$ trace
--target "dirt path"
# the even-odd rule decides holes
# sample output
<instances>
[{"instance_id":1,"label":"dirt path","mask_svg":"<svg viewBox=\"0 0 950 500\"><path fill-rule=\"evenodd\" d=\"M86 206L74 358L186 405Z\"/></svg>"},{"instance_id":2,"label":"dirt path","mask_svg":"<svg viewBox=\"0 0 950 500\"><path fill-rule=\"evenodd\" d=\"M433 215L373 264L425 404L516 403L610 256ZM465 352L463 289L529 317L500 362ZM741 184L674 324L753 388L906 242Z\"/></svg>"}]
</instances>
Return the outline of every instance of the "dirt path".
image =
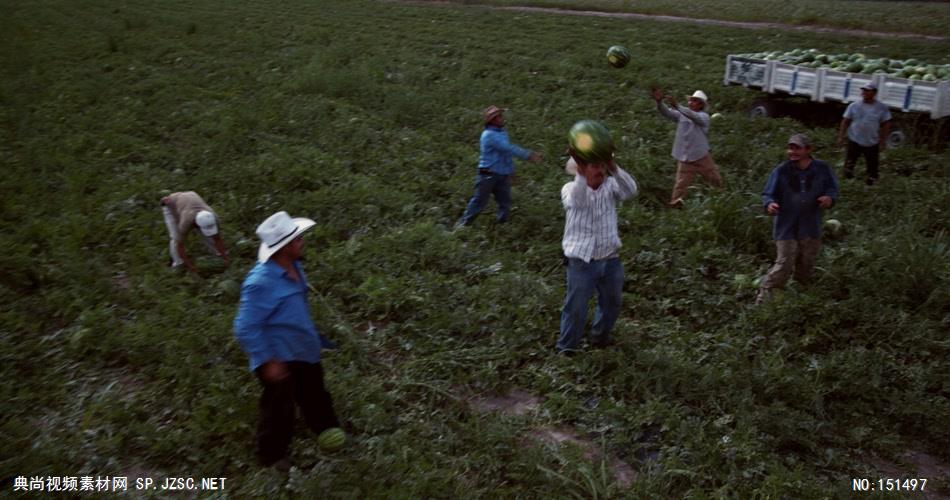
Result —
<instances>
[{"instance_id":1,"label":"dirt path","mask_svg":"<svg viewBox=\"0 0 950 500\"><path fill-rule=\"evenodd\" d=\"M476 6L490 9L580 16L653 20L748 29L767 29L787 31L798 31L820 33L839 34L868 37L913 39L942 42L948 39L942 36L907 33L884 32L816 26L795 25L767 22L748 22L682 17L678 16L617 12L587 11L540 7L512 6L496 6L481 4L465 4L453 1L437 0L432 1L418 0L386 0L393 2L424 5L434 5L464 7Z\"/></svg>"}]
</instances>

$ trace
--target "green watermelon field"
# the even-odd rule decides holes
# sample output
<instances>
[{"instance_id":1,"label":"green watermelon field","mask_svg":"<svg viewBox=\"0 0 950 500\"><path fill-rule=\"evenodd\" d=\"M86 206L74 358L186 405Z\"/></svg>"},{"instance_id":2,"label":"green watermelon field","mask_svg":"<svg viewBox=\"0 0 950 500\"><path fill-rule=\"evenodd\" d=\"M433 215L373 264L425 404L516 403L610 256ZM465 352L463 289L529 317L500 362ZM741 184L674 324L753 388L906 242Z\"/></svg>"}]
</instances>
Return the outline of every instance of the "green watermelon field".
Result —
<instances>
[{"instance_id":1,"label":"green watermelon field","mask_svg":"<svg viewBox=\"0 0 950 500\"><path fill-rule=\"evenodd\" d=\"M907 1L903 0L798 0L791 2L784 0L706 0L691 2L673 0L427 0L418 1L434 3L480 4L502 7L518 7L551 8L568 10L641 14L724 21L762 23L778 23L799 26L860 30L879 32L912 34L945 38L948 34L947 23L950 7L940 0Z\"/></svg>"},{"instance_id":2,"label":"green watermelon field","mask_svg":"<svg viewBox=\"0 0 950 500\"><path fill-rule=\"evenodd\" d=\"M760 207L760 192L792 133L810 133L820 157L840 172L844 153L834 146L839 108L789 118L753 119L747 113L758 91L721 85L726 55L797 48L950 64L950 42L728 28L656 21L517 12L463 2L451 5L360 0L214 1L0 0L0 402L0 498L47 496L60 478L128 478L126 497L168 498L950 498L950 260L947 120L902 115L900 123L926 131L914 143L882 154L882 181L871 189L844 179L839 204L825 215L841 221L842 231L826 237L812 286L796 286L754 308L755 284L774 259L770 220ZM257 224L279 209L316 220L305 251L314 320L341 349L323 354L327 383L349 439L343 451L322 452L301 420L293 441L290 472L257 466L253 445L260 389L232 332L238 285L255 261ZM553 355L566 279L560 258L564 217L560 199L568 128L580 119L602 120L618 143L617 161L638 180L641 194L618 211L626 280L615 346L567 358ZM545 154L541 164L519 163L511 223L495 225L492 203L468 230L451 231L472 193L483 107L505 106L512 141ZM675 126L655 112L652 85L683 97L700 88L710 95L712 149L727 186L718 191L697 182L682 211L666 208L676 169L670 153ZM159 198L181 190L197 190L219 215L232 262L226 268L211 261L194 234L187 240L201 275L172 272ZM945 35L950 4L906 2L854 2L822 16L822 23L853 28L851 12L883 13L902 31ZM170 478L226 478L223 489L136 489L137 478L161 483ZM617 44L628 47L634 60L622 70L606 65L606 49ZM697 17L712 17L718 2L697 0Z\"/></svg>"}]
</instances>

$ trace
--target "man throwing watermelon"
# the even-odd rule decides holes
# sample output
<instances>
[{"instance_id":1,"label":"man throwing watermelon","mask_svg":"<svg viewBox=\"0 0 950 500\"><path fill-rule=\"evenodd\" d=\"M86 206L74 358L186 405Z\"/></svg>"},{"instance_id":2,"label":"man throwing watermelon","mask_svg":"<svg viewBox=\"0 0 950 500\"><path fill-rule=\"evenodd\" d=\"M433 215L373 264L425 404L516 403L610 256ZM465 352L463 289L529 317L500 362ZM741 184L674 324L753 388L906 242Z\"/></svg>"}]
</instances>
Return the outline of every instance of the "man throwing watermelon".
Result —
<instances>
[{"instance_id":1,"label":"man throwing watermelon","mask_svg":"<svg viewBox=\"0 0 950 500\"><path fill-rule=\"evenodd\" d=\"M703 91L698 90L688 98L687 107L680 106L671 95L664 96L670 107L663 104L664 94L662 89L654 88L652 92L659 113L677 124L676 134L671 154L677 161L677 170L676 179L669 205L673 207L680 207L690 185L697 174L704 178L709 184L719 188L722 184L722 179L717 166L712 159L707 136L709 131L710 117L705 111L708 98Z\"/></svg>"},{"instance_id":2,"label":"man throwing watermelon","mask_svg":"<svg viewBox=\"0 0 950 500\"><path fill-rule=\"evenodd\" d=\"M507 132L504 128L506 121L504 115L505 109L492 105L483 111L484 128L480 140L480 155L475 185L475 192L469 202L463 215L454 227L458 228L471 225L487 203L490 196L494 196L497 207L496 220L500 223L507 222L511 208L511 189L510 178L515 172L513 157L537 163L544 159L541 154L521 147L510 142Z\"/></svg>"},{"instance_id":3,"label":"man throwing watermelon","mask_svg":"<svg viewBox=\"0 0 950 500\"><path fill-rule=\"evenodd\" d=\"M590 344L595 347L606 347L610 342L610 333L620 311L623 282L623 266L619 256L620 242L617 219L617 203L637 195L638 189L635 179L616 164L613 158L613 143L608 131L599 123L587 120L576 123L570 132L571 156L566 170L575 174L575 179L562 187L561 196L566 215L562 246L567 266L567 289L561 317L560 332L556 347L558 354L571 355L578 350L587 319L588 301L597 292L597 306L590 336Z\"/></svg>"}]
</instances>

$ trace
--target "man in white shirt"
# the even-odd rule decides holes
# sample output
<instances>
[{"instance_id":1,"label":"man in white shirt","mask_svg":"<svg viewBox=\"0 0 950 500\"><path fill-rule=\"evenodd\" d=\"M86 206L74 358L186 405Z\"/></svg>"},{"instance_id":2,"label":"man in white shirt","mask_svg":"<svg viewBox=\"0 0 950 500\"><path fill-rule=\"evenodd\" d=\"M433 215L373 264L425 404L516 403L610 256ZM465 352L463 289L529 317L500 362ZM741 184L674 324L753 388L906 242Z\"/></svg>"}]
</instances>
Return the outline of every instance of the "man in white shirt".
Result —
<instances>
[{"instance_id":1,"label":"man in white shirt","mask_svg":"<svg viewBox=\"0 0 950 500\"><path fill-rule=\"evenodd\" d=\"M619 256L620 241L617 220L617 202L637 196L638 190L636 180L612 160L594 163L585 162L572 152L567 170L576 172L574 180L564 185L561 191L562 202L566 212L565 225L562 246L567 263L567 291L562 311L560 333L556 347L558 353L570 355L578 350L587 318L588 301L597 291L597 306L590 336L590 344L599 348L609 345L611 330L619 315L623 282L623 266Z\"/></svg>"},{"instance_id":2,"label":"man in white shirt","mask_svg":"<svg viewBox=\"0 0 950 500\"><path fill-rule=\"evenodd\" d=\"M664 95L662 89L655 88L652 92L658 112L665 117L677 123L677 129L672 151L672 155L677 162L676 180L671 197L670 207L680 207L688 189L697 173L714 187L721 187L723 182L717 166L711 157L708 137L710 118L705 109L708 98L703 91L698 90L688 98L687 107L680 106L671 95L664 96L671 107L663 104Z\"/></svg>"},{"instance_id":3,"label":"man in white shirt","mask_svg":"<svg viewBox=\"0 0 950 500\"><path fill-rule=\"evenodd\" d=\"M861 87L862 95L862 100L853 102L847 107L840 125L837 139L838 145L844 145L845 130L847 133L847 146L844 167L844 178L849 179L854 178L854 167L859 156L864 156L867 174L866 185L872 185L878 180L879 154L880 150L886 147L886 139L889 134L892 116L887 106L876 99L877 87L874 83L869 83Z\"/></svg>"}]
</instances>

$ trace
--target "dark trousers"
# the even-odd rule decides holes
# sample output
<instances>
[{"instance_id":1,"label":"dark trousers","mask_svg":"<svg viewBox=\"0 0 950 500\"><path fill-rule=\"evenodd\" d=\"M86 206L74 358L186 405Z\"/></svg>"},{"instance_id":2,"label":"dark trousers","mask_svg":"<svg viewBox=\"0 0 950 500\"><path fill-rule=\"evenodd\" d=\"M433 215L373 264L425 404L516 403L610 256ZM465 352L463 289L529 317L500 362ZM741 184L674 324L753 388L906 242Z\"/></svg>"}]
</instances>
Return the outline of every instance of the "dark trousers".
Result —
<instances>
[{"instance_id":1,"label":"dark trousers","mask_svg":"<svg viewBox=\"0 0 950 500\"><path fill-rule=\"evenodd\" d=\"M470 200L462 217L458 223L462 225L471 225L478 214L483 210L489 199L493 194L497 207L496 221L501 222L507 222L511 208L511 186L509 176L490 173L479 173L476 179L475 192Z\"/></svg>"},{"instance_id":2,"label":"dark trousers","mask_svg":"<svg viewBox=\"0 0 950 500\"><path fill-rule=\"evenodd\" d=\"M270 465L286 456L292 436L295 416L294 405L299 406L308 426L317 434L328 428L339 427L339 422L333 408L331 397L324 387L324 376L321 364L294 361L286 363L289 376L279 382L267 382L262 379L260 368L255 372L264 389L259 403L260 413L257 431L257 455L262 465Z\"/></svg>"},{"instance_id":3,"label":"dark trousers","mask_svg":"<svg viewBox=\"0 0 950 500\"><path fill-rule=\"evenodd\" d=\"M877 181L878 177L879 157L879 145L875 144L872 146L863 146L853 141L849 140L846 152L846 156L844 164L844 178L849 179L854 177L854 168L859 155L865 158L867 174L867 184L872 184Z\"/></svg>"}]
</instances>

